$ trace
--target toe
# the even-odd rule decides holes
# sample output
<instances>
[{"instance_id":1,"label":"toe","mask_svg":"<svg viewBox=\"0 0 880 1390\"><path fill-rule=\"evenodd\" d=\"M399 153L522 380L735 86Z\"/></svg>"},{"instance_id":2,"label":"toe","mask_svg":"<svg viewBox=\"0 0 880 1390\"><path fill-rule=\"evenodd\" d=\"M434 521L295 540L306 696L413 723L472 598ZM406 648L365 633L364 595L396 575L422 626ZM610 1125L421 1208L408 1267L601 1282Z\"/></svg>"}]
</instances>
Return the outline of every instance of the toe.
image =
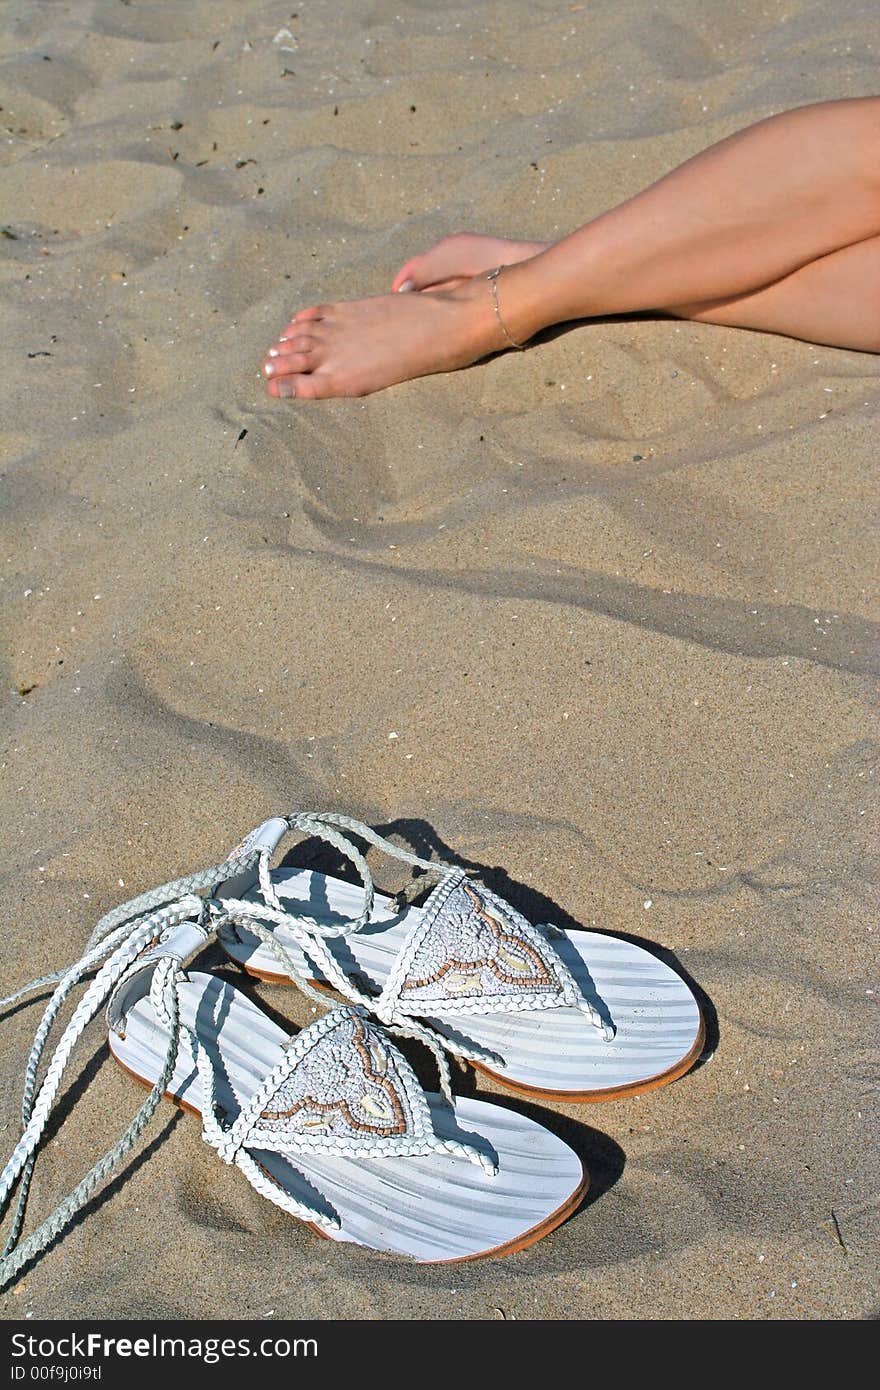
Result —
<instances>
[{"instance_id":1,"label":"toe","mask_svg":"<svg viewBox=\"0 0 880 1390\"><path fill-rule=\"evenodd\" d=\"M295 384L296 396L306 399L325 399L345 394L338 389L334 376L326 372L317 371L306 375L297 376L291 379Z\"/></svg>"},{"instance_id":2,"label":"toe","mask_svg":"<svg viewBox=\"0 0 880 1390\"><path fill-rule=\"evenodd\" d=\"M264 365L264 375L272 381L309 371L311 355L307 352L289 352L267 361Z\"/></svg>"},{"instance_id":3,"label":"toe","mask_svg":"<svg viewBox=\"0 0 880 1390\"><path fill-rule=\"evenodd\" d=\"M399 292L414 289L420 290L463 277L468 277L474 273L470 266L474 237L467 233L457 233L445 238L425 252L413 257L400 268L392 283L392 291Z\"/></svg>"},{"instance_id":4,"label":"toe","mask_svg":"<svg viewBox=\"0 0 880 1390\"><path fill-rule=\"evenodd\" d=\"M310 387L311 377L307 375L292 375L268 381L268 390L271 396L281 399L288 399L292 398L307 399L314 398L314 392Z\"/></svg>"},{"instance_id":5,"label":"toe","mask_svg":"<svg viewBox=\"0 0 880 1390\"><path fill-rule=\"evenodd\" d=\"M288 398L294 396L295 392L292 385L292 379L287 377L283 377L279 379L270 379L267 383L267 390L269 395L275 398Z\"/></svg>"},{"instance_id":6,"label":"toe","mask_svg":"<svg viewBox=\"0 0 880 1390\"><path fill-rule=\"evenodd\" d=\"M320 339L316 334L298 331L289 337L278 341L274 350L270 349L269 358L283 357L292 353L313 351L318 345Z\"/></svg>"},{"instance_id":7,"label":"toe","mask_svg":"<svg viewBox=\"0 0 880 1390\"><path fill-rule=\"evenodd\" d=\"M422 288L431 282L431 276L430 271L426 271L425 264L427 256L421 255L415 257L408 261L399 269L392 282L391 292L405 292Z\"/></svg>"},{"instance_id":8,"label":"toe","mask_svg":"<svg viewBox=\"0 0 880 1390\"><path fill-rule=\"evenodd\" d=\"M326 316L330 306L326 305L320 305L316 306L311 306L298 310L293 316L291 320L291 324L320 320Z\"/></svg>"},{"instance_id":9,"label":"toe","mask_svg":"<svg viewBox=\"0 0 880 1390\"><path fill-rule=\"evenodd\" d=\"M287 322L274 346L286 341L304 325L318 322L325 317L330 306L321 305L319 306L310 306L296 311L289 321Z\"/></svg>"}]
</instances>

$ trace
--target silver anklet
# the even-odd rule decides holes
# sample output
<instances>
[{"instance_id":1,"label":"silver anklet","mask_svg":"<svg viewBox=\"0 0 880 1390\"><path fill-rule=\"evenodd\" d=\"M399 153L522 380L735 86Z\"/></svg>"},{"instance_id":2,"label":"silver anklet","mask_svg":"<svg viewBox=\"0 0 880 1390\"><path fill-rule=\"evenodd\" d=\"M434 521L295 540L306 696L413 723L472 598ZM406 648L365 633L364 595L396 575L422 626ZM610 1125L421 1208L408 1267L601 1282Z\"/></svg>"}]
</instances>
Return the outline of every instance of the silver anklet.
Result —
<instances>
[{"instance_id":1,"label":"silver anklet","mask_svg":"<svg viewBox=\"0 0 880 1390\"><path fill-rule=\"evenodd\" d=\"M500 328L509 345L518 350L524 350L527 344L516 342L511 335L505 323L500 310L497 284L498 276L505 267L503 265L490 270L487 274L495 314Z\"/></svg>"}]
</instances>

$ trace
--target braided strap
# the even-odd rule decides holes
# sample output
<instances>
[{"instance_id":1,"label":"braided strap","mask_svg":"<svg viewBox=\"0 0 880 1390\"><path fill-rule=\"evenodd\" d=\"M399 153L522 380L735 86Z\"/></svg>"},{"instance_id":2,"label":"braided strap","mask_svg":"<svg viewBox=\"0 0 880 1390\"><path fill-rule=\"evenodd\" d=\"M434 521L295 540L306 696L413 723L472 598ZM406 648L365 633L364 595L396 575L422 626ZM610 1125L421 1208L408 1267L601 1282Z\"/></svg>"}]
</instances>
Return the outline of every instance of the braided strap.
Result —
<instances>
[{"instance_id":1,"label":"braided strap","mask_svg":"<svg viewBox=\"0 0 880 1390\"><path fill-rule=\"evenodd\" d=\"M92 1169L55 1211L23 1244L17 1247L27 1194L37 1152L73 1048L86 1027L134 961L165 927L190 915L200 899L190 898L140 919L122 942L113 948L117 932L87 952L81 961L64 975L48 1007L29 1061L22 1115L27 1115L22 1135L0 1177L0 1214L5 1209L18 1179L22 1185L11 1234L0 1260L0 1285L10 1281L29 1259L44 1250L128 1153L156 1110L175 1065L179 1030L177 997L167 1004L169 1043L160 1077L143 1106L118 1142ZM110 954L74 1011L51 1058L42 1085L36 1090L36 1068L45 1040L47 1018L51 1022L75 982L93 968L101 954Z\"/></svg>"},{"instance_id":2,"label":"braided strap","mask_svg":"<svg viewBox=\"0 0 880 1390\"><path fill-rule=\"evenodd\" d=\"M33 1109L39 1064L55 1019L75 984L94 969L98 962L118 944L127 939L157 910L167 906L176 900L181 901L200 889L209 888L249 869L256 859L256 853L246 842L230 854L222 864L201 870L151 889L111 910L100 919L90 937L83 958L71 968L40 977L0 1000L0 1011L4 1011L21 999L52 984L57 985L38 1027L26 1067L21 1110L22 1130L27 1131ZM8 1239L3 1253L6 1258L17 1244L21 1232L36 1155L35 1148L25 1161L20 1173L19 1193ZM8 1199L8 1193L0 1189L0 1215Z\"/></svg>"},{"instance_id":3,"label":"braided strap","mask_svg":"<svg viewBox=\"0 0 880 1390\"><path fill-rule=\"evenodd\" d=\"M12 1281L25 1265L48 1246L128 1155L160 1104L173 1072L176 1058L176 1047L170 1043L161 1073L143 1105L116 1145L107 1152L49 1217L21 1245L16 1245L23 1215L23 1206L17 1211L15 1230L0 1262L0 1288ZM171 1040L176 1044L178 1028L176 997L171 1006L173 1025ZM34 1157L32 1153L23 1172L29 1176L33 1169Z\"/></svg>"},{"instance_id":4,"label":"braided strap","mask_svg":"<svg viewBox=\"0 0 880 1390\"><path fill-rule=\"evenodd\" d=\"M320 937L312 937L299 919L281 910L248 900L226 899L222 903L225 913L225 921L232 925L241 926L264 943L305 994L327 1008L326 996L314 988L298 963L279 941L275 932L265 925L268 921L276 926L284 926L302 950L340 993L357 1003L368 1003L368 998L347 977Z\"/></svg>"},{"instance_id":5,"label":"braided strap","mask_svg":"<svg viewBox=\"0 0 880 1390\"><path fill-rule=\"evenodd\" d=\"M0 1012L51 984L56 986L44 1012L26 1063L21 1109L22 1137L0 1177L0 1215L7 1207L12 1189L19 1183L17 1203L0 1263L0 1285L13 1276L31 1256L46 1247L75 1211L86 1202L97 1185L120 1163L152 1116L164 1089L162 1077L118 1145L101 1160L51 1218L13 1255L20 1238L39 1142L71 1051L81 1033L140 952L174 923L202 910L202 901L193 894L244 872L255 862L256 854L243 845L220 863L151 889L105 914L93 930L82 958L70 968L40 977L0 1000ZM56 1018L76 984L95 969L104 957L109 957L106 974L97 978L67 1026L38 1095L37 1080L40 1061Z\"/></svg>"},{"instance_id":6,"label":"braided strap","mask_svg":"<svg viewBox=\"0 0 880 1390\"><path fill-rule=\"evenodd\" d=\"M326 937L346 936L359 930L369 922L375 899L374 882L365 858L351 840L340 832L345 829L389 855L425 872L432 877L442 879L450 873L449 866L423 859L397 846L356 819L333 813L302 811L292 813L284 818L289 829L321 839L343 854L355 867L363 884L365 896L364 907L357 917L341 924L322 923L304 914L297 914L297 920L308 928L311 934ZM260 889L266 902L278 911L284 911L271 882L269 872L270 849L265 848L261 852L259 874Z\"/></svg>"},{"instance_id":7,"label":"braided strap","mask_svg":"<svg viewBox=\"0 0 880 1390\"><path fill-rule=\"evenodd\" d=\"M38 1067L51 1029L57 1016L76 984L96 966L100 960L144 925L161 932L162 926L151 918L140 917L124 927L108 930L107 934L87 951L81 960L67 970L34 981L0 1002L1 1009L55 980L59 982L43 1014L26 1065L21 1111L22 1129L26 1131L31 1118L37 1087ZM7 1256L19 1240L36 1154L34 1149L27 1159L22 1170L16 1208L7 1242L3 1253ZM166 924L174 917L173 909L170 918L167 914L160 920ZM0 1213L7 1196L4 1192L0 1197ZM194 905L201 900L191 899Z\"/></svg>"}]
</instances>

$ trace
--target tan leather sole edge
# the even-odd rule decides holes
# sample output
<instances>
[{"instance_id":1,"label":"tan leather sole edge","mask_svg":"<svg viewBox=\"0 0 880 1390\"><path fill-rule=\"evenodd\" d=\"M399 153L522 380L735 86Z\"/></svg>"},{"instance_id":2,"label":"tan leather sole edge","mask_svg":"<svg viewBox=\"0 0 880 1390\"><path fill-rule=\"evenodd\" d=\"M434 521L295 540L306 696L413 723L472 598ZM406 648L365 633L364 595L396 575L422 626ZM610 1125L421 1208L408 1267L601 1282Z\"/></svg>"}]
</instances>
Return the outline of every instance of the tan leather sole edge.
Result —
<instances>
[{"instance_id":1,"label":"tan leather sole edge","mask_svg":"<svg viewBox=\"0 0 880 1390\"><path fill-rule=\"evenodd\" d=\"M701 1012L699 1029L695 1042L684 1058L666 1071L645 1081L603 1090L578 1092L536 1088L511 1080L481 1063L467 1059L468 1064L502 1086L526 1098L535 1097L573 1103L595 1103L643 1094L671 1083L690 1070L702 1054L705 1044L705 1023ZM249 975L266 983L295 987L289 976L256 970L238 961L230 954L229 958ZM330 987L325 982L312 979L310 983L323 992L332 993Z\"/></svg>"},{"instance_id":2,"label":"tan leather sole edge","mask_svg":"<svg viewBox=\"0 0 880 1390\"><path fill-rule=\"evenodd\" d=\"M581 1181L570 1197L542 1221L514 1240L493 1248L470 1255L444 1260L412 1262L417 1263L442 1265L463 1263L485 1258L502 1256L515 1253L530 1246L562 1224L580 1205L589 1187L589 1174L581 1162L582 1176ZM111 1047L110 1054L121 1070L141 1086L150 1090L154 1084L129 1068L114 1054ZM201 1113L196 1107L166 1091L165 1097L182 1110L201 1118ZM331 1239L317 1225L303 1219L301 1223L323 1239ZM376 1253L391 1254L396 1252L379 1251ZM370 1249L371 1247L359 1245L359 1249ZM408 1259L405 1255L397 1258Z\"/></svg>"}]
</instances>

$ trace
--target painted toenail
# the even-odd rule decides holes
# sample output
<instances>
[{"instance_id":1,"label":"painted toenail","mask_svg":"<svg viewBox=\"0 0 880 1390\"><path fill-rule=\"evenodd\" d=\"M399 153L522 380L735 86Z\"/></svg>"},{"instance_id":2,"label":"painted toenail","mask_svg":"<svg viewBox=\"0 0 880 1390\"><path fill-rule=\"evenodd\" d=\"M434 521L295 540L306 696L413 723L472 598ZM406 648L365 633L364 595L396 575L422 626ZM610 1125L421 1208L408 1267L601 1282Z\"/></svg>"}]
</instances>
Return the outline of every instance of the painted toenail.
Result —
<instances>
[{"instance_id":1,"label":"painted toenail","mask_svg":"<svg viewBox=\"0 0 880 1390\"><path fill-rule=\"evenodd\" d=\"M267 377L271 377L275 372L276 368L274 363L269 362L264 365L264 370Z\"/></svg>"},{"instance_id":2,"label":"painted toenail","mask_svg":"<svg viewBox=\"0 0 880 1390\"><path fill-rule=\"evenodd\" d=\"M274 347L269 349L268 353L269 357L277 357L279 354L279 349Z\"/></svg>"},{"instance_id":3,"label":"painted toenail","mask_svg":"<svg viewBox=\"0 0 880 1390\"><path fill-rule=\"evenodd\" d=\"M290 398L295 396L295 388L292 382L283 380L278 383L278 396L284 398Z\"/></svg>"},{"instance_id":4,"label":"painted toenail","mask_svg":"<svg viewBox=\"0 0 880 1390\"><path fill-rule=\"evenodd\" d=\"M406 279L398 288L398 293L411 291L415 289L415 282L410 279Z\"/></svg>"}]
</instances>

